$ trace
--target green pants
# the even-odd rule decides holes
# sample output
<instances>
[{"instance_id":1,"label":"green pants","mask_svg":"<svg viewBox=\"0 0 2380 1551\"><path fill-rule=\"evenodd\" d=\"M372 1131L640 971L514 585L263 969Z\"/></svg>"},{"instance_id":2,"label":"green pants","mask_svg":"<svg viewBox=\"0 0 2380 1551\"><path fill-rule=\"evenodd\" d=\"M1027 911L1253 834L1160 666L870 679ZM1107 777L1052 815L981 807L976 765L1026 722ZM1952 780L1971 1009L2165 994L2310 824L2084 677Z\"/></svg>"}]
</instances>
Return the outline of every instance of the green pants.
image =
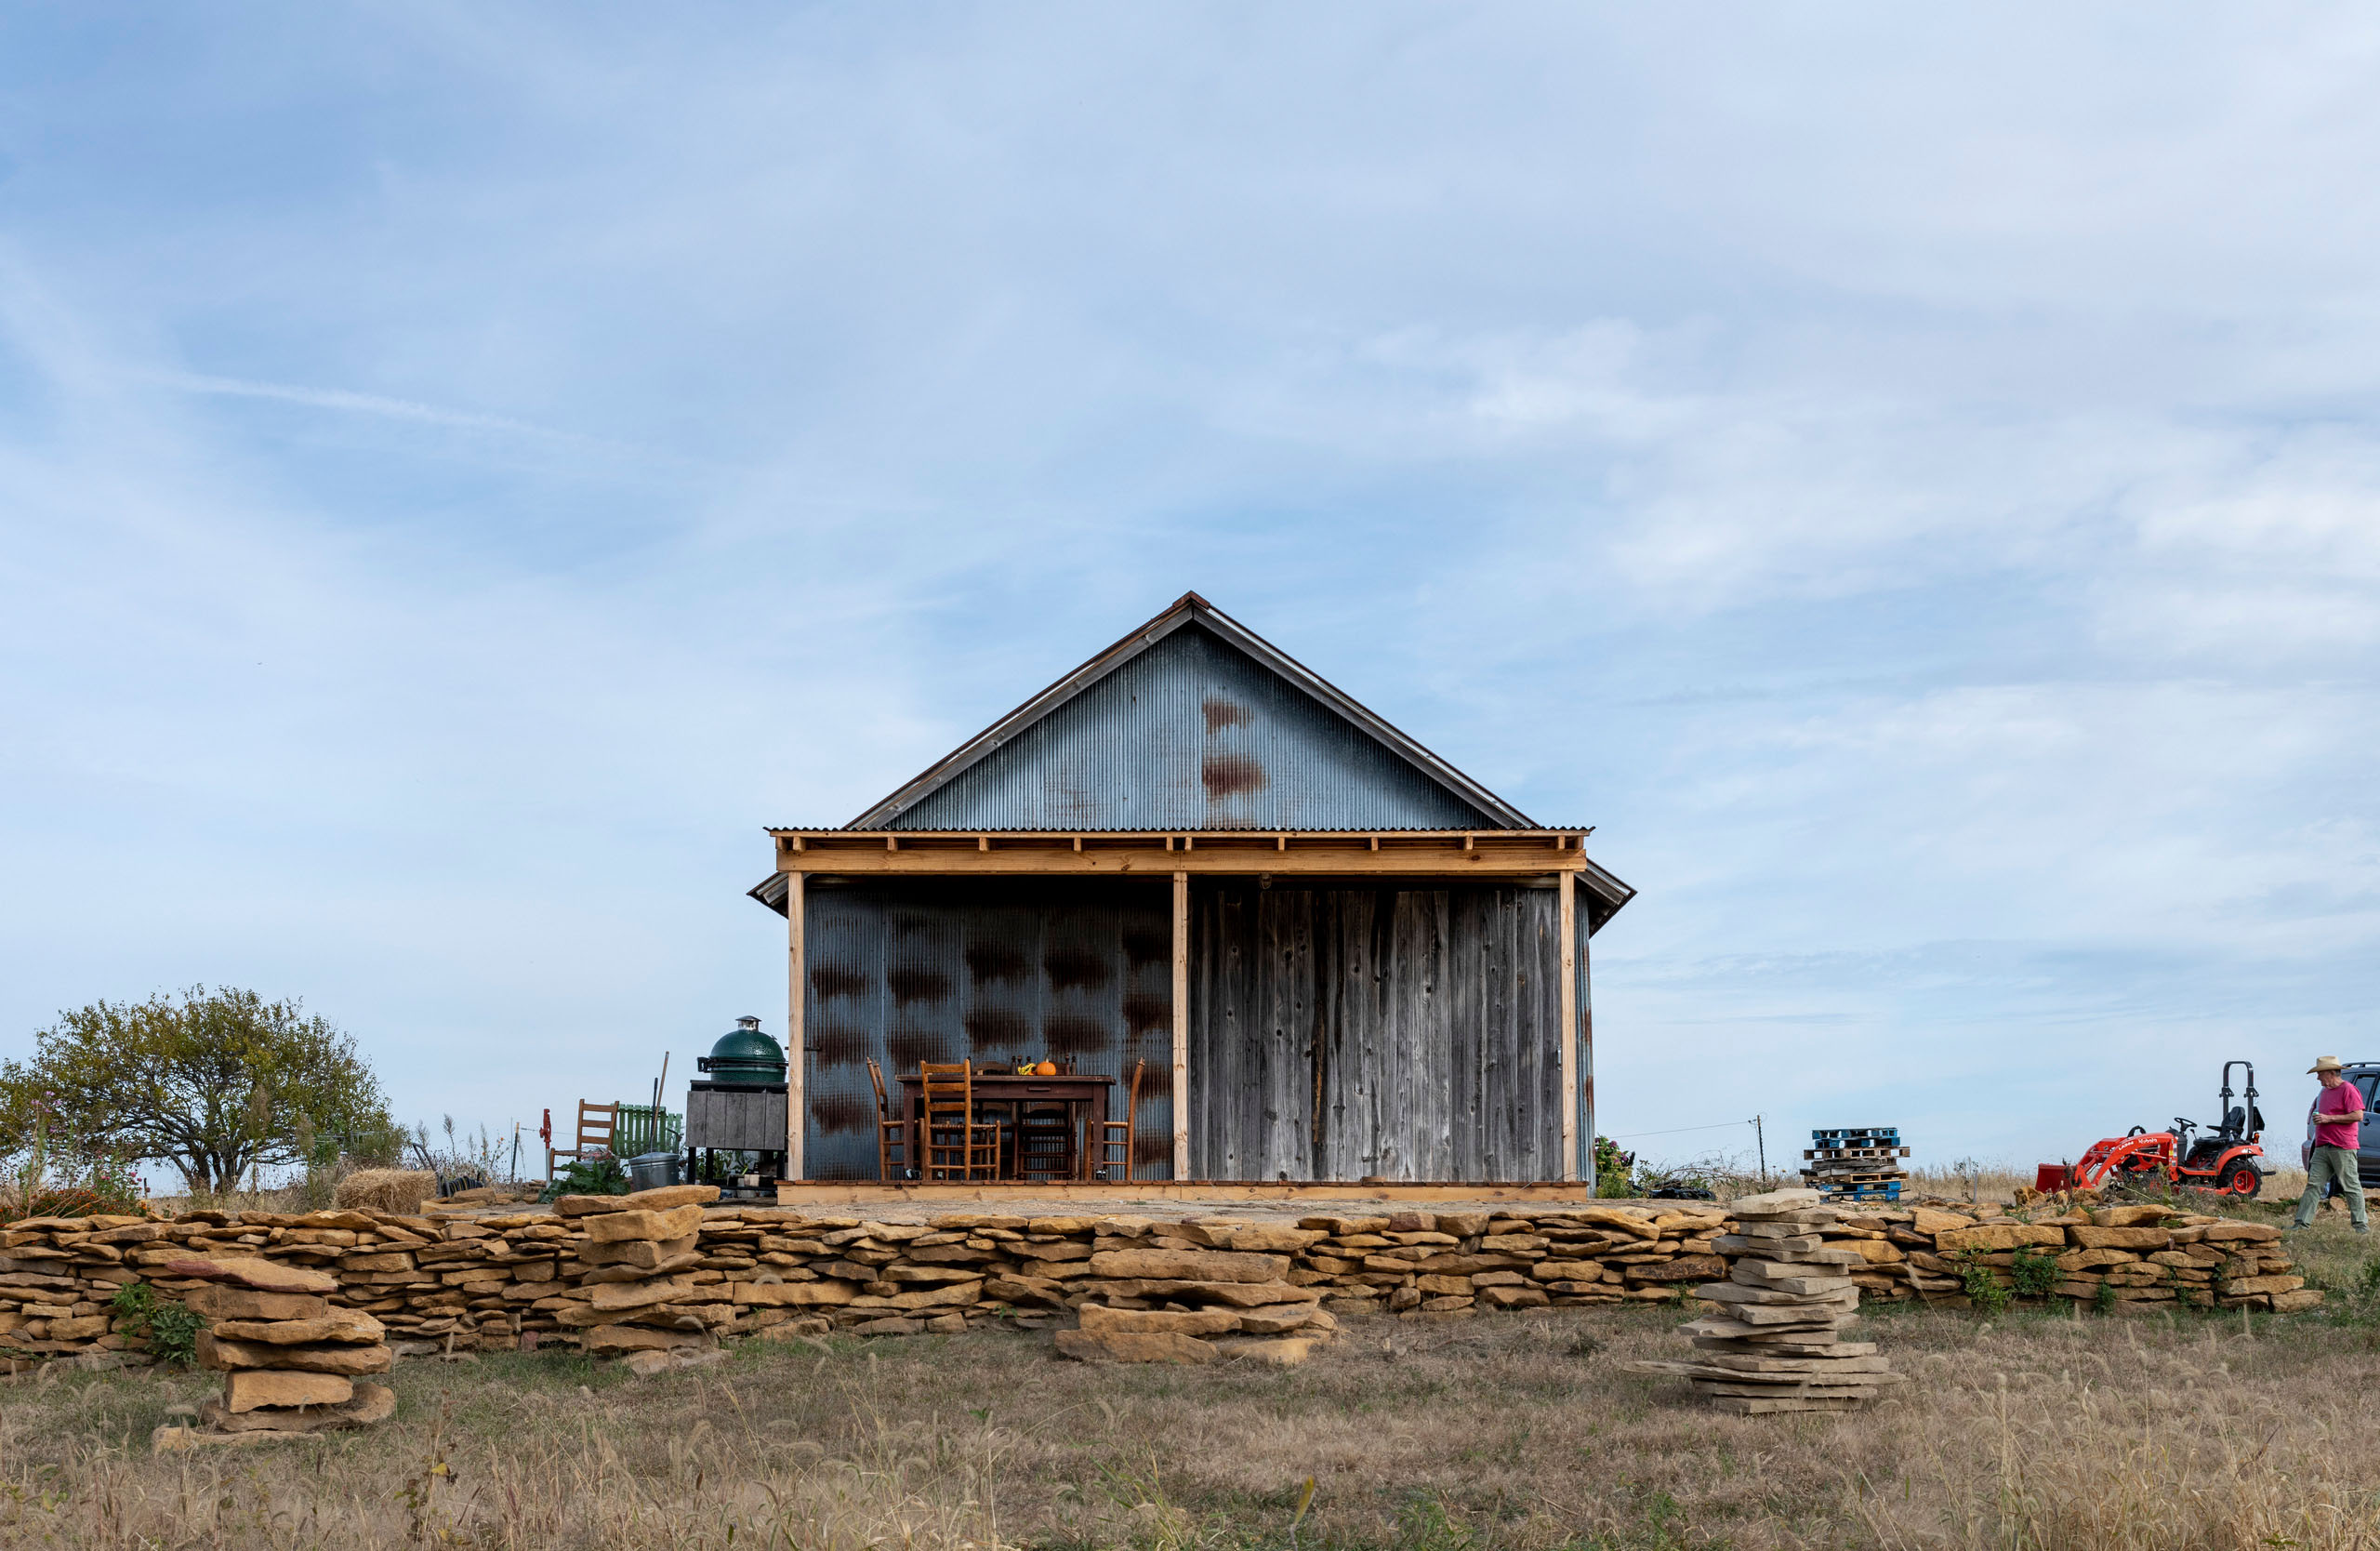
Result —
<instances>
[{"instance_id":1,"label":"green pants","mask_svg":"<svg viewBox=\"0 0 2380 1551\"><path fill-rule=\"evenodd\" d=\"M2358 1171L2357 1151L2349 1148L2323 1146L2311 1148L2307 1168L2307 1185L2297 1209L2294 1224L2300 1227L2309 1226L2323 1197L2325 1185L2334 1180L2347 1201L2353 1225L2360 1228L2366 1225L2366 1206Z\"/></svg>"}]
</instances>

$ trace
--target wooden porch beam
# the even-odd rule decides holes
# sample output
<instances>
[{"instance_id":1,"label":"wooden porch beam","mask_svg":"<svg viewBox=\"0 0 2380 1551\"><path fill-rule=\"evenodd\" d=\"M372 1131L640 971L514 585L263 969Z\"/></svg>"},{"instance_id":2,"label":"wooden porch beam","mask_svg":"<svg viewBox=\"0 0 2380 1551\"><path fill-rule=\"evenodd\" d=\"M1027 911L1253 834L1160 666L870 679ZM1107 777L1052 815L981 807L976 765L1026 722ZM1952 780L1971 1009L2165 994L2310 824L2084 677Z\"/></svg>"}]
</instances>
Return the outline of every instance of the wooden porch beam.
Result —
<instances>
[{"instance_id":1,"label":"wooden porch beam","mask_svg":"<svg viewBox=\"0 0 2380 1551\"><path fill-rule=\"evenodd\" d=\"M1206 875L1354 875L1392 877L1516 877L1578 872L1586 865L1581 852L1544 847L1401 848L1392 843L1374 851L1368 844L1220 846L1211 841L1198 849L1166 850L1157 846L1028 849L1005 841L999 849L925 847L913 842L897 851L810 845L800 852L779 852L779 871L826 874L1137 876L1161 878L1181 870Z\"/></svg>"}]
</instances>

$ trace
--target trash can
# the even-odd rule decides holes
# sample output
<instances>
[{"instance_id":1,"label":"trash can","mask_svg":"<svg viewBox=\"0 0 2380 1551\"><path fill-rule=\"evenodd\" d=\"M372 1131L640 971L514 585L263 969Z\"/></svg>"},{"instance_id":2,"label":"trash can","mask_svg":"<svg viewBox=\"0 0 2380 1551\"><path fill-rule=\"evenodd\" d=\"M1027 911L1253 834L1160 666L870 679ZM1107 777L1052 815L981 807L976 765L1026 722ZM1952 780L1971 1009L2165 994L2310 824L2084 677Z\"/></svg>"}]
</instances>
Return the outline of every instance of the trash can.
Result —
<instances>
[{"instance_id":1,"label":"trash can","mask_svg":"<svg viewBox=\"0 0 2380 1551\"><path fill-rule=\"evenodd\" d=\"M632 1188L639 1191L676 1185L681 1182L681 1159L674 1152L655 1152L639 1156L627 1160Z\"/></svg>"}]
</instances>

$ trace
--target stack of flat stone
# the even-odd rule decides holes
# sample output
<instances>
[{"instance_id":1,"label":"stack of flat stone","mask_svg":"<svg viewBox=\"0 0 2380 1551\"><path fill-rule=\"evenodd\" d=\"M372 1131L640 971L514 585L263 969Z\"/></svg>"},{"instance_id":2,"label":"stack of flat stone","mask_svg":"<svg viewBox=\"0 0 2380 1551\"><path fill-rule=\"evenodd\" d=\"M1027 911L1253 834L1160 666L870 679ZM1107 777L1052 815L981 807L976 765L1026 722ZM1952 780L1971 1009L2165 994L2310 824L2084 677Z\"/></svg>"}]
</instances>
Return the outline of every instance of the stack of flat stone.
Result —
<instances>
[{"instance_id":1,"label":"stack of flat stone","mask_svg":"<svg viewBox=\"0 0 2380 1551\"><path fill-rule=\"evenodd\" d=\"M1059 1352L1080 1360L1202 1363L1226 1356L1286 1366L1302 1361L1337 1332L1337 1319L1320 1306L1322 1289L1287 1281L1291 1255L1325 1236L1318 1231L1269 1225L1150 1224L1130 1219L1103 1219L1088 1262L1089 1281L1076 1328L1056 1332Z\"/></svg>"},{"instance_id":2,"label":"stack of flat stone","mask_svg":"<svg viewBox=\"0 0 2380 1551\"><path fill-rule=\"evenodd\" d=\"M388 1387L361 1378L389 1372L392 1357L381 1323L370 1314L329 1303L338 1280L328 1273L248 1258L224 1257L177 1261L168 1267L175 1276L198 1283L185 1296L188 1306L212 1322L197 1338L197 1357L203 1367L224 1373L224 1394L202 1407L199 1428L161 1428L153 1442L158 1449L189 1448L205 1442L254 1441L377 1424L393 1415L395 1397Z\"/></svg>"},{"instance_id":3,"label":"stack of flat stone","mask_svg":"<svg viewBox=\"0 0 2380 1551\"><path fill-rule=\"evenodd\" d=\"M1718 1238L1713 1248L1729 1262L1729 1279L1695 1288L1695 1293L1719 1308L1686 1326L1699 1354L1694 1360L1630 1363L1633 1372L1682 1374L1719 1410L1746 1414L1858 1409L1871 1402L1884 1385L1902 1382L1871 1343L1844 1342L1840 1332L1855 1318L1859 1294L1849 1272L1865 1262L1858 1251L1827 1247L1822 1231L1839 1218L1814 1189L1786 1189L1736 1200L1728 1209L1738 1232Z\"/></svg>"},{"instance_id":4,"label":"stack of flat stone","mask_svg":"<svg viewBox=\"0 0 2380 1551\"><path fill-rule=\"evenodd\" d=\"M578 1244L573 1289L561 1296L558 1323L579 1332L586 1351L602 1356L649 1352L694 1356L717 1346L715 1329L736 1317L731 1288L718 1277L697 1281L704 1260L699 1245L705 1204L720 1195L716 1186L678 1186L622 1196L563 1196L554 1203L557 1213L586 1236Z\"/></svg>"}]
</instances>

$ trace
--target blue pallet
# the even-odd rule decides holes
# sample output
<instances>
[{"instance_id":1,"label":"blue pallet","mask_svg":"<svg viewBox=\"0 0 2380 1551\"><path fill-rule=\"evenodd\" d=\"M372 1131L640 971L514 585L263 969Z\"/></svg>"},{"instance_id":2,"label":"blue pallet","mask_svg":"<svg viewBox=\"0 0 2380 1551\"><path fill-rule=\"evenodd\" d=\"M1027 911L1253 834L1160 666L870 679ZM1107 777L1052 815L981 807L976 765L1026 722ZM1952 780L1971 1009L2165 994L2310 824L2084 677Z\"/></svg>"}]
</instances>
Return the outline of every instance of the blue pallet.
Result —
<instances>
[{"instance_id":1,"label":"blue pallet","mask_svg":"<svg viewBox=\"0 0 2380 1551\"><path fill-rule=\"evenodd\" d=\"M1835 1188L1822 1191L1823 1199L1830 1200L1897 1200L1902 1187L1897 1182L1889 1185Z\"/></svg>"},{"instance_id":2,"label":"blue pallet","mask_svg":"<svg viewBox=\"0 0 2380 1551\"><path fill-rule=\"evenodd\" d=\"M1870 1128L1849 1128L1814 1129L1810 1134L1814 1144L1821 1146L1833 1145L1838 1146L1844 1145L1841 1139L1852 1137L1874 1138L1878 1145L1899 1145L1898 1127L1873 1127Z\"/></svg>"}]
</instances>

